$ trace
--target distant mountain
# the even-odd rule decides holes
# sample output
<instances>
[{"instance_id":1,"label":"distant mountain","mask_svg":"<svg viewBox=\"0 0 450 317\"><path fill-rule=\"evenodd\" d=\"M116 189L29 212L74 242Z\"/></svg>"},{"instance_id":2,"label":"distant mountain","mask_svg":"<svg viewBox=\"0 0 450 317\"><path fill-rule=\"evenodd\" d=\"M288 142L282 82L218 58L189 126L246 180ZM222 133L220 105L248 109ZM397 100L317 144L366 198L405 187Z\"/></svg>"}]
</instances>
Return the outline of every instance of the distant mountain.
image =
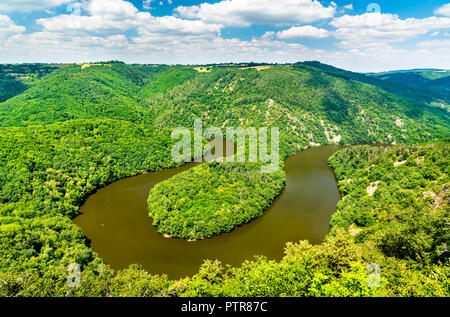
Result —
<instances>
[{"instance_id":1,"label":"distant mountain","mask_svg":"<svg viewBox=\"0 0 450 317\"><path fill-rule=\"evenodd\" d=\"M128 65L118 62L91 64L67 65L45 76L30 88L0 104L0 126L20 126L38 123L50 123L75 119L84 119L103 118L118 119L136 122L148 122L148 118L144 118L144 113L141 101L144 97L161 92L172 87L174 82L179 85L186 78L172 74L174 69L168 66L154 66ZM189 72L193 74L198 73L190 68ZM178 74L183 72L178 69ZM161 76L161 80L157 79Z\"/></svg>"},{"instance_id":2,"label":"distant mountain","mask_svg":"<svg viewBox=\"0 0 450 317\"><path fill-rule=\"evenodd\" d=\"M320 69L330 74L350 79L376 86L391 93L405 97L422 103L426 103L433 106L450 109L450 94L440 90L429 90L424 87L419 87L408 85L406 81L400 82L390 81L385 78L391 72L379 73L385 75L367 74L356 73L344 70L328 65L313 61L314 62L304 62L299 64L306 65ZM399 74L399 76L408 71L394 71L394 74Z\"/></svg>"},{"instance_id":3,"label":"distant mountain","mask_svg":"<svg viewBox=\"0 0 450 317\"><path fill-rule=\"evenodd\" d=\"M438 94L450 96L450 70L432 69L418 69L414 70L397 71L370 74L368 75L382 80L403 85L432 91Z\"/></svg>"},{"instance_id":4,"label":"distant mountain","mask_svg":"<svg viewBox=\"0 0 450 317\"><path fill-rule=\"evenodd\" d=\"M367 75L382 75L386 74L403 73L417 72L432 71L437 71L437 72L441 71L445 71L444 69L432 68L415 68L417 69L398 70L389 71L379 72L374 72L364 73Z\"/></svg>"},{"instance_id":5,"label":"distant mountain","mask_svg":"<svg viewBox=\"0 0 450 317\"><path fill-rule=\"evenodd\" d=\"M34 64L0 64L0 103L21 93L33 85L40 78L60 67L60 65Z\"/></svg>"},{"instance_id":6,"label":"distant mountain","mask_svg":"<svg viewBox=\"0 0 450 317\"><path fill-rule=\"evenodd\" d=\"M36 82L32 87L0 104L0 126L25 126L35 124L45 124L76 119L115 119L161 127L192 126L195 118L202 118L205 124L222 127L229 126L280 126L285 154L313 144L382 142L387 143L408 143L438 137L449 136L449 112L438 107L448 107L448 102L432 92L394 84L358 73L354 73L316 62L308 62L289 65L257 65L207 66L128 65L118 62L67 65L53 71Z\"/></svg>"},{"instance_id":7,"label":"distant mountain","mask_svg":"<svg viewBox=\"0 0 450 317\"><path fill-rule=\"evenodd\" d=\"M302 63L293 65L269 65L241 68L214 68L162 94L156 95L146 100L155 126L191 126L195 118L202 118L205 124L221 127L230 126L278 126L289 153L294 149L303 148L312 144L381 142L386 143L404 143L413 142L436 135L447 135L449 131L449 112L434 106L440 104L448 106L446 102L427 92L420 93L415 89L390 83L360 74L348 72L331 66L317 63Z\"/></svg>"}]
</instances>

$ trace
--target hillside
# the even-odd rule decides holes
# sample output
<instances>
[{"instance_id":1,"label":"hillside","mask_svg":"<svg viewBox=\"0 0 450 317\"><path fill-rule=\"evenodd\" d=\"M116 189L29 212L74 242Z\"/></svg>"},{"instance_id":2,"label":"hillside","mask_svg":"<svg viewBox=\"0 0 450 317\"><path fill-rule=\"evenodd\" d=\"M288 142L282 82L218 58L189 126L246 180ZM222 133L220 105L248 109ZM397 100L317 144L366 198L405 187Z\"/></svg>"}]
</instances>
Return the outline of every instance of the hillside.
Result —
<instances>
[{"instance_id":1,"label":"hillside","mask_svg":"<svg viewBox=\"0 0 450 317\"><path fill-rule=\"evenodd\" d=\"M382 295L448 295L448 258L434 255L444 250L448 237L441 220L446 218L446 204L440 202L435 209L436 197L448 199L448 143L425 146L410 145L450 137L450 113L435 105L446 102L434 95L419 94L411 88L389 84L385 81L315 63L288 65L209 66L206 70L193 66L127 65L117 61L93 64L65 65L42 75L24 90L19 89L0 105L0 296L59 296L63 295L92 296L136 295L147 296L217 296L348 295L359 296ZM280 157L284 158L298 150L322 144L348 144L367 143L410 144L388 147L388 151L372 151L369 147L359 146L338 152L329 162L335 169L341 191L347 197L341 201L332 222L332 233L323 245L312 246L305 242L287 244L285 257L280 263L259 258L227 271L218 262L206 261L197 275L173 282L165 276L151 275L137 266L115 272L91 249L81 230L71 222L85 199L96 190L118 179L174 166L170 151L174 141L170 137L171 129L179 126L192 127L195 118L202 118L204 126L280 127ZM203 238L229 230L258 216L278 196L284 181L283 170L263 180L247 166L209 165L201 165L162 184L154 195L167 196L164 203L175 206L180 195L203 189L218 196L211 204L213 209L203 208L208 195L187 197L184 202L190 227L200 219L194 209L201 208L213 220L217 219L216 208L244 208L238 220L223 216L215 227L204 227L192 232L179 227L175 233L184 238ZM368 289L366 264L377 261L387 268L382 289ZM75 289L66 288L67 266L77 262L82 268L82 287ZM400 212L401 204L410 204L411 217ZM366 189L378 182L379 190L369 197ZM168 234L178 221L171 219L165 225ZM401 240L403 232L412 232L413 240ZM153 216L167 217L166 209L160 208ZM414 234L418 229L427 231L427 235ZM155 208L159 208L160 199L155 199ZM5 83L14 90L13 81Z\"/></svg>"},{"instance_id":2,"label":"hillside","mask_svg":"<svg viewBox=\"0 0 450 317\"><path fill-rule=\"evenodd\" d=\"M430 97L420 99L404 94L402 90L394 94L391 85L383 86L385 82L362 75L335 69L323 64L315 64L311 67L303 64L278 66L265 65L263 71L252 68L220 67L210 67L208 72L198 72L195 67L140 65L128 65L117 62L95 64L67 65L50 73L24 92L0 104L0 126L21 126L39 123L51 123L76 119L106 118L163 126L192 126L194 118L202 118L206 124L220 126L258 126L265 125L282 127L291 152L295 149L303 148L312 144L378 142L390 143L412 142L448 134L449 113L429 106L443 101Z\"/></svg>"},{"instance_id":3,"label":"hillside","mask_svg":"<svg viewBox=\"0 0 450 317\"><path fill-rule=\"evenodd\" d=\"M2 259L0 271L0 296L7 296L339 296L449 296L450 278L448 244L448 169L449 145L445 142L439 145L386 147L374 149L368 146L351 147L336 153L329 161L335 169L340 188L345 198L338 204L339 211L333 219L333 231L322 244L313 246L306 241L286 243L284 258L279 262L260 257L246 261L239 267L228 268L218 261L206 260L196 275L175 281L170 280L164 275L151 275L136 264L122 271L114 271L98 259L84 244L82 233L66 218L60 216L33 218L31 214L5 215L8 209L4 209L0 229L2 240ZM66 265L74 260L83 265L80 288L68 288ZM370 263L379 265L381 272L379 280L372 278L367 268ZM373 196L367 193L366 186L377 179L381 181ZM378 287L372 287L367 282L378 283ZM48 175L58 176L56 171Z\"/></svg>"},{"instance_id":4,"label":"hillside","mask_svg":"<svg viewBox=\"0 0 450 317\"><path fill-rule=\"evenodd\" d=\"M39 79L50 73L61 66L59 65L33 64L19 64L13 65L5 64L0 66L0 103L20 94L30 87L37 83Z\"/></svg>"},{"instance_id":5,"label":"hillside","mask_svg":"<svg viewBox=\"0 0 450 317\"><path fill-rule=\"evenodd\" d=\"M177 77L169 66L154 66L128 65L118 62L72 65L68 65L54 71L24 92L0 104L0 126L20 126L43 123L51 123L76 119L85 119L104 118L124 120L134 122L149 123L150 119L142 104L142 100L149 95L163 91L184 80ZM161 74L166 86L158 85L158 78Z\"/></svg>"},{"instance_id":6,"label":"hillside","mask_svg":"<svg viewBox=\"0 0 450 317\"><path fill-rule=\"evenodd\" d=\"M406 86L432 91L434 93L449 97L450 93L450 71L446 70L412 70L410 71L405 71L389 72L370 74L370 76L383 80L394 83L400 84Z\"/></svg>"},{"instance_id":7,"label":"hillside","mask_svg":"<svg viewBox=\"0 0 450 317\"><path fill-rule=\"evenodd\" d=\"M197 77L162 94L154 96L146 102L154 118L153 125L158 126L192 126L195 118L202 118L205 126L212 125L220 127L229 126L279 126L283 141L282 147L285 154L317 144L327 144L334 143L349 144L373 142L390 143L409 143L449 135L449 113L442 109L431 107L427 103L399 95L370 84L304 65L292 65L290 66L272 66L265 70L228 68L214 70Z\"/></svg>"}]
</instances>

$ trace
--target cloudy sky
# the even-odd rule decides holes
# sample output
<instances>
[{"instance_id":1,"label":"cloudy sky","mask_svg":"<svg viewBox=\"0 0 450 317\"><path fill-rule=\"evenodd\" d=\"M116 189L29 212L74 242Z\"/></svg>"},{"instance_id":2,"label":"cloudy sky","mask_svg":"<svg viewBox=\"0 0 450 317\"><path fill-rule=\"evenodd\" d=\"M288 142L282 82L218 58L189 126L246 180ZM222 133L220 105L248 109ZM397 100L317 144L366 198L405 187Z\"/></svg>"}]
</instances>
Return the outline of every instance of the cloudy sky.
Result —
<instances>
[{"instance_id":1,"label":"cloudy sky","mask_svg":"<svg viewBox=\"0 0 450 317\"><path fill-rule=\"evenodd\" d=\"M394 0L363 1L349 0L322 1L310 0L76 0L0 0L0 63L39 62L79 62L109 60L120 60L131 63L199 64L229 62L275 62L282 63L309 60L316 60L354 71L375 71L429 67L450 69L450 0L410 0L406 1Z\"/></svg>"}]
</instances>

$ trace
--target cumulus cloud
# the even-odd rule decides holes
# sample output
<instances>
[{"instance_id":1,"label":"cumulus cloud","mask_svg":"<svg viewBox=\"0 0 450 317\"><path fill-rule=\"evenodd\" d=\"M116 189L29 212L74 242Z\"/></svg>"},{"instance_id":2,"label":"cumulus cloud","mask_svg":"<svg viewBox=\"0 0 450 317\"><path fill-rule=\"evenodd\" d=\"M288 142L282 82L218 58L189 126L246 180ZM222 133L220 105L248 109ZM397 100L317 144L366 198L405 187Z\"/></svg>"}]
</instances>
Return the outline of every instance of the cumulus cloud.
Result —
<instances>
[{"instance_id":1,"label":"cumulus cloud","mask_svg":"<svg viewBox=\"0 0 450 317\"><path fill-rule=\"evenodd\" d=\"M421 19L401 19L396 15L391 14L369 13L361 15L350 15L351 5L339 7L331 1L329 5L323 5L317 0L219 0L212 4L205 3L195 6L177 7L175 16L154 16L149 12L141 12L128 0L40 0L16 0L6 4L11 8L29 9L39 1L39 9L45 4L49 7L68 3L67 12L73 12L36 20L39 32L27 33L24 27L17 25L7 16L0 15L0 55L2 62L80 62L117 59L135 63L208 63L253 61L258 62L295 62L301 60L316 60L357 71L378 71L395 68L408 68L423 67L450 68L450 52L447 33L450 28L450 17L445 16L444 6L435 11L439 16ZM249 40L222 37L222 31L229 26L245 27L257 24L284 26L284 30L269 29L263 36ZM313 49L297 43L289 43L288 39L321 38L328 37L337 37L339 47L325 50ZM394 46L395 44L419 36L433 34L440 35L418 44L416 48L410 48L417 42L409 41L407 49ZM309 25L316 21L329 22L325 19L332 19L329 26ZM337 17L333 18L339 10L344 10ZM157 1L147 1L155 6Z\"/></svg>"},{"instance_id":2,"label":"cumulus cloud","mask_svg":"<svg viewBox=\"0 0 450 317\"><path fill-rule=\"evenodd\" d=\"M8 37L14 34L21 33L25 31L25 27L16 25L9 16L0 14L0 41L4 40Z\"/></svg>"},{"instance_id":3,"label":"cumulus cloud","mask_svg":"<svg viewBox=\"0 0 450 317\"><path fill-rule=\"evenodd\" d=\"M435 10L434 12L436 15L440 15L450 17L450 3L448 3L444 5Z\"/></svg>"},{"instance_id":4,"label":"cumulus cloud","mask_svg":"<svg viewBox=\"0 0 450 317\"><path fill-rule=\"evenodd\" d=\"M193 19L199 19L207 23L213 23L222 24L228 26L239 26L243 27L255 24L268 24L283 25L309 23L333 17L336 11L336 6L332 5L325 7L319 1L313 0L279 0L275 1L271 0L223 0L215 4L205 3L194 6L181 6L174 9L181 17Z\"/></svg>"},{"instance_id":5,"label":"cumulus cloud","mask_svg":"<svg viewBox=\"0 0 450 317\"><path fill-rule=\"evenodd\" d=\"M417 45L421 47L450 47L450 40L444 39L446 40L432 40L419 42Z\"/></svg>"},{"instance_id":6,"label":"cumulus cloud","mask_svg":"<svg viewBox=\"0 0 450 317\"><path fill-rule=\"evenodd\" d=\"M349 5L345 5L343 8L347 10L352 10L350 11L354 10L353 4L347 4Z\"/></svg>"},{"instance_id":7,"label":"cumulus cloud","mask_svg":"<svg viewBox=\"0 0 450 317\"><path fill-rule=\"evenodd\" d=\"M412 18L400 19L398 15L393 14L367 13L366 14L353 16L347 15L340 17L334 19L330 24L338 29L333 34L341 41L339 45L342 47L353 48L378 45L381 43L386 43L399 42L438 30L450 28L450 18L442 17L432 17L420 19Z\"/></svg>"},{"instance_id":8,"label":"cumulus cloud","mask_svg":"<svg viewBox=\"0 0 450 317\"><path fill-rule=\"evenodd\" d=\"M120 0L90 0L85 2L78 8L82 10L72 14L64 14L47 18L38 19L36 23L42 26L42 31L29 34L22 34L10 37L7 43L9 49L25 51L30 47L46 47L46 54L54 53L66 50L65 55L73 56L66 51L80 52L80 56L87 56L82 53L89 54L89 47L96 56L107 56L108 52L118 54L114 59L118 59L122 55L144 54L142 49L150 49L154 51L169 50L177 50L181 43L190 44L192 48L199 43L208 42L219 36L222 25L206 23L200 20L188 20L170 16L155 17L148 12L141 12L128 1ZM124 32L134 30L137 35L128 39ZM122 50L113 50L118 48Z\"/></svg>"},{"instance_id":9,"label":"cumulus cloud","mask_svg":"<svg viewBox=\"0 0 450 317\"><path fill-rule=\"evenodd\" d=\"M277 33L277 38L282 39L291 39L314 38L325 38L329 36L329 31L325 29L323 29L307 25L309 26L293 27L289 28L289 29L278 32Z\"/></svg>"},{"instance_id":10,"label":"cumulus cloud","mask_svg":"<svg viewBox=\"0 0 450 317\"><path fill-rule=\"evenodd\" d=\"M309 48L300 44L292 44L281 41L266 39L253 39L248 41L235 38L226 39L220 36L207 39L195 38L187 41L186 37L168 40L161 45L155 41L144 43L136 42L130 46L132 52L145 52L146 56L153 61L158 62L163 62L169 59L174 63L193 64L239 62L248 62L252 61L257 62L295 62L299 60L319 58L324 51Z\"/></svg>"},{"instance_id":11,"label":"cumulus cloud","mask_svg":"<svg viewBox=\"0 0 450 317\"><path fill-rule=\"evenodd\" d=\"M17 0L2 0L0 4L0 12L14 12L12 11L28 12L36 10L42 10L50 8L56 7L70 3L77 0Z\"/></svg>"},{"instance_id":12,"label":"cumulus cloud","mask_svg":"<svg viewBox=\"0 0 450 317\"><path fill-rule=\"evenodd\" d=\"M127 18L134 17L138 13L138 9L131 3L127 1L119 0L90 0L85 6L87 11L93 16L100 16L111 17L120 19L121 18Z\"/></svg>"},{"instance_id":13,"label":"cumulus cloud","mask_svg":"<svg viewBox=\"0 0 450 317\"><path fill-rule=\"evenodd\" d=\"M73 14L69 15L65 14L48 18L42 18L37 20L37 24L42 25L45 31L82 31L99 32L119 30L126 30L139 25L145 20L152 16L146 12L139 12L130 2L121 0L92 0L83 4L81 8L86 11L88 15Z\"/></svg>"},{"instance_id":14,"label":"cumulus cloud","mask_svg":"<svg viewBox=\"0 0 450 317\"><path fill-rule=\"evenodd\" d=\"M103 52L112 54L116 54L126 52L130 44L127 38L122 34L111 35L106 37L92 36L77 36L67 37L64 33L46 32L37 32L29 34L18 34L10 37L7 41L7 47L10 49L25 55L31 52L42 49L42 47L46 47L46 54L58 53L64 56L72 56L73 53L83 56L89 55L94 56L99 52Z\"/></svg>"},{"instance_id":15,"label":"cumulus cloud","mask_svg":"<svg viewBox=\"0 0 450 317\"><path fill-rule=\"evenodd\" d=\"M199 34L215 32L219 32L222 26L217 24L207 24L199 20L194 21L190 20L185 20L171 16L155 17L147 12L141 12L129 2L121 0L91 0L82 7L89 15L61 15L49 18L42 18L36 21L38 24L42 25L45 31L70 32L98 32L96 33L108 32L125 31L133 28L138 29L140 34L149 35L148 33L157 32L164 34Z\"/></svg>"}]
</instances>

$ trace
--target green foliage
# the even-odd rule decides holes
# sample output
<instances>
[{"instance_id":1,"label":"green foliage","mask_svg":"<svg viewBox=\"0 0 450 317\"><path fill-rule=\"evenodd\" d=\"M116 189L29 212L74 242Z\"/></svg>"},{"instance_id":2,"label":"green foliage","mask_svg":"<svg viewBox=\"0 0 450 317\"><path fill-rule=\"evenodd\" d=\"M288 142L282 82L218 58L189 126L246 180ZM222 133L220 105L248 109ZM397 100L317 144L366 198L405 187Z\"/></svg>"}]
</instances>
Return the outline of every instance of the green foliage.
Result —
<instances>
[{"instance_id":1,"label":"green foliage","mask_svg":"<svg viewBox=\"0 0 450 317\"><path fill-rule=\"evenodd\" d=\"M169 136L155 133L153 128L119 121L107 120L90 120L88 121L73 121L44 126L36 126L24 128L1 128L0 143L0 271L31 268L44 270L53 265L75 263L87 265L94 260L92 250L86 246L82 232L69 220L78 213L79 207L87 196L99 188L119 179L149 171L153 171L175 166L170 157L170 149L173 143Z\"/></svg>"},{"instance_id":2,"label":"green foliage","mask_svg":"<svg viewBox=\"0 0 450 317\"><path fill-rule=\"evenodd\" d=\"M251 164L231 163L220 163L214 162L193 168L156 185L150 192L148 200L148 208L154 224L162 234L174 237L195 240L209 238L220 233L232 231L236 226L242 225L261 215L279 194L284 187L285 181L284 171L279 170L275 173L265 174L260 171L261 165L256 163Z\"/></svg>"},{"instance_id":3,"label":"green foliage","mask_svg":"<svg viewBox=\"0 0 450 317\"><path fill-rule=\"evenodd\" d=\"M276 66L263 70L237 68L256 65L225 65L209 67L210 72L200 73L187 66L129 65L117 62L77 65L4 65L0 82L3 87L0 104L0 256L0 296L450 296L448 205L450 182L448 135L450 131L449 112L432 106L447 102L438 96L316 63ZM155 276L134 265L125 270L113 271L87 245L83 232L71 222L84 200L97 189L121 178L175 166L169 155L173 142L169 137L170 128L178 126L191 127L195 118L202 118L205 126L280 126L281 158L317 143L420 143L441 137L435 145L382 147L366 146L350 147L338 152L330 159L343 197L331 222L331 233L323 244L315 246L305 242L287 244L284 258L279 263L260 256L235 268L224 268L219 261L205 261L198 274L178 281L170 281L164 276ZM150 213L163 233L190 239L201 239L230 230L260 215L282 189L285 179L284 172L261 175L258 164L215 164L202 165L179 175L155 187L149 197ZM81 287L72 289L67 286L67 266L70 262L81 265ZM381 287L369 287L367 266L375 262L381 266ZM367 191L368 187L377 188L370 197Z\"/></svg>"},{"instance_id":4,"label":"green foliage","mask_svg":"<svg viewBox=\"0 0 450 317\"><path fill-rule=\"evenodd\" d=\"M378 86L371 83L385 82L360 75L367 79L368 83L303 65L294 66L274 66L265 70L226 68L213 68L211 72L199 74L194 78L161 94L157 94L146 100L155 126L192 126L195 118L201 118L206 126L239 126L246 127L275 126L280 127L282 154L285 156L310 146L314 143L326 144L389 143L411 143L449 136L449 123L450 117L447 111L428 105L436 99L423 100L414 95L406 97L402 93L397 94L391 89L386 89L393 84Z\"/></svg>"},{"instance_id":5,"label":"green foliage","mask_svg":"<svg viewBox=\"0 0 450 317\"><path fill-rule=\"evenodd\" d=\"M0 104L0 126L21 126L39 123L51 123L76 119L110 118L142 123L149 123L151 119L143 104L143 100L151 93L161 92L177 85L191 76L194 71L190 69L171 70L170 67L160 67L133 65L128 65L121 63L114 62L108 63L68 65L51 73L25 92Z\"/></svg>"},{"instance_id":6,"label":"green foliage","mask_svg":"<svg viewBox=\"0 0 450 317\"><path fill-rule=\"evenodd\" d=\"M450 96L448 87L449 72L437 70L397 71L371 74L366 75L347 71L314 61L310 62L297 63L303 65L307 65L321 70L331 75L340 77L345 79L349 79L375 86L387 91L404 97L410 99L409 103L417 103L441 106L443 105L448 108L450 104Z\"/></svg>"},{"instance_id":7,"label":"green foliage","mask_svg":"<svg viewBox=\"0 0 450 317\"><path fill-rule=\"evenodd\" d=\"M24 91L28 88L25 84L1 73L0 74L0 103L6 100L23 92Z\"/></svg>"},{"instance_id":8,"label":"green foliage","mask_svg":"<svg viewBox=\"0 0 450 317\"><path fill-rule=\"evenodd\" d=\"M191 68L175 68L173 69L169 68L167 71L158 73L158 76L149 81L143 88L141 92L141 96L148 97L154 95L154 94L163 93L177 86L182 84L187 81L194 78L197 74L197 72Z\"/></svg>"},{"instance_id":9,"label":"green foliage","mask_svg":"<svg viewBox=\"0 0 450 317\"><path fill-rule=\"evenodd\" d=\"M48 74L60 66L56 65L36 64L19 64L17 65L0 65L0 103L22 93L31 86L37 83L39 79Z\"/></svg>"},{"instance_id":10,"label":"green foliage","mask_svg":"<svg viewBox=\"0 0 450 317\"><path fill-rule=\"evenodd\" d=\"M421 89L425 89L440 95L446 95L448 101L450 98L450 71L440 70L417 70L415 71L408 71L390 72L377 74L373 74L374 77L391 82L407 86L409 86Z\"/></svg>"},{"instance_id":11,"label":"green foliage","mask_svg":"<svg viewBox=\"0 0 450 317\"><path fill-rule=\"evenodd\" d=\"M337 152L329 161L335 171L343 198L331 220L332 233L341 228L346 230L353 224L363 229L358 234L358 241L371 241L387 256L392 256L403 259L409 259L422 263L435 263L448 259L448 252L443 252L450 243L449 229L450 215L447 197L450 167L450 146L446 143L437 145L382 147L356 146ZM377 188L370 197L370 188Z\"/></svg>"}]
</instances>

